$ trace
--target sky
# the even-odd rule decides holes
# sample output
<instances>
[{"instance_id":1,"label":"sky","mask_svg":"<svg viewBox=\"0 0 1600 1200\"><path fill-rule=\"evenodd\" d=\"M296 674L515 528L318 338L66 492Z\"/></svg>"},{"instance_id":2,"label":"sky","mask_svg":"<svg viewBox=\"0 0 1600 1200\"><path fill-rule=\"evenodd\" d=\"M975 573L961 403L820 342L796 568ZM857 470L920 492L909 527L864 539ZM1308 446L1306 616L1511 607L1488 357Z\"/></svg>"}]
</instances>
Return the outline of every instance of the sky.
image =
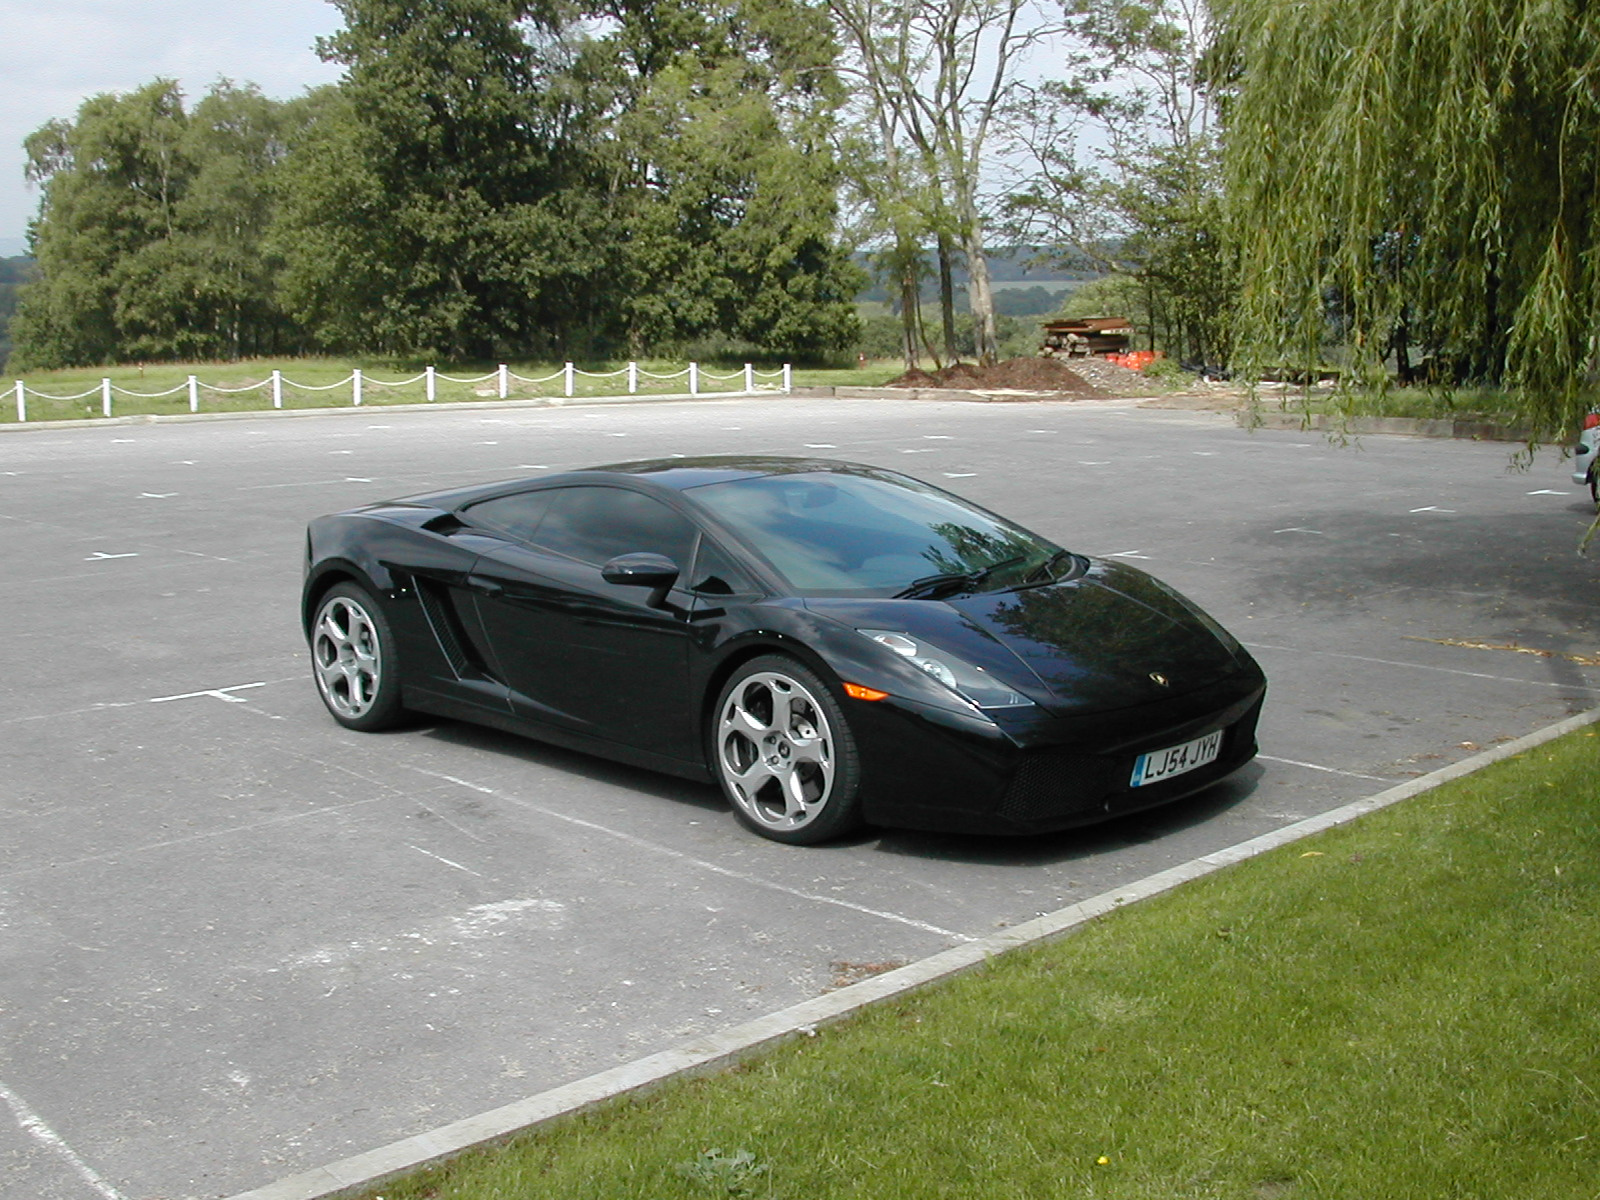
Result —
<instances>
[{"instance_id":1,"label":"sky","mask_svg":"<svg viewBox=\"0 0 1600 1200\"><path fill-rule=\"evenodd\" d=\"M190 99L195 99L218 77L257 84L266 95L282 100L338 78L339 68L316 58L314 40L337 30L341 23L338 11L325 0L0 0L0 205L0 256L22 254L27 223L38 211L39 191L25 182L23 139L52 118L72 118L85 98L104 92L126 92L160 77L177 79Z\"/></svg>"}]
</instances>

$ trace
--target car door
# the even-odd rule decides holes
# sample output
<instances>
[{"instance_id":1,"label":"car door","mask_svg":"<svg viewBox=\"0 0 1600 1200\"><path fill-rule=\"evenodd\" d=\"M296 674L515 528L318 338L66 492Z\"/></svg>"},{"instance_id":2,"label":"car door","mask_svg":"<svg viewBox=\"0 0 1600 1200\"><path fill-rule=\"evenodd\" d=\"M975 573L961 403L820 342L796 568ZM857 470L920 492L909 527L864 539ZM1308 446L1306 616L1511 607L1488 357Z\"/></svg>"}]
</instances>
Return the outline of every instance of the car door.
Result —
<instances>
[{"instance_id":1,"label":"car door","mask_svg":"<svg viewBox=\"0 0 1600 1200\"><path fill-rule=\"evenodd\" d=\"M686 570L697 534L689 520L656 498L626 488L584 484L503 497L464 511L465 518L490 529L499 525L507 540L479 558L466 578L500 674L510 688L513 709L523 716L577 733L677 759L698 757L687 683L690 626L687 620L689 597L677 587L660 597L647 588L605 582L601 565L622 553L661 553Z\"/></svg>"}]
</instances>

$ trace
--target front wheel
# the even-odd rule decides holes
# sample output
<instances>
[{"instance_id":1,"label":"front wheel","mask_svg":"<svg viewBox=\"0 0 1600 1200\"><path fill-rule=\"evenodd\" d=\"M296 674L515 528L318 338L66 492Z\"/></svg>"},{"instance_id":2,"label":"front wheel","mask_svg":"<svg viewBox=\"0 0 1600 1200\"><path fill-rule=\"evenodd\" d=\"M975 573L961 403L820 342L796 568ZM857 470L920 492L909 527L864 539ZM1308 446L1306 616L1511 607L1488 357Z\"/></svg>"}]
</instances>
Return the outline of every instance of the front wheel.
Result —
<instances>
[{"instance_id":1,"label":"front wheel","mask_svg":"<svg viewBox=\"0 0 1600 1200\"><path fill-rule=\"evenodd\" d=\"M380 606L366 590L352 583L339 583L321 601L311 631L311 649L315 678L320 696L333 718L350 729L374 732L397 724L401 718L399 666L393 633Z\"/></svg>"},{"instance_id":2,"label":"front wheel","mask_svg":"<svg viewBox=\"0 0 1600 1200\"><path fill-rule=\"evenodd\" d=\"M836 837L860 825L858 753L843 710L825 683L811 670L787 656L767 655L743 664L723 688L713 718L710 753L712 769L740 821L762 837L791 844L812 844Z\"/></svg>"}]
</instances>

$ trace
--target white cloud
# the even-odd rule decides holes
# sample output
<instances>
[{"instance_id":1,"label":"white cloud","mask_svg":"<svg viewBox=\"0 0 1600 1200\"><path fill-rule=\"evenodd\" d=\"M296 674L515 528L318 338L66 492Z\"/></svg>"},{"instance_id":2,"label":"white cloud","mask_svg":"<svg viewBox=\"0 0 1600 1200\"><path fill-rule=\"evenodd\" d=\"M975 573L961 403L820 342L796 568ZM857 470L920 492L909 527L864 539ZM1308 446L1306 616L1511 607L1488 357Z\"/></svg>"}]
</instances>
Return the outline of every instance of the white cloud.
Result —
<instances>
[{"instance_id":1,"label":"white cloud","mask_svg":"<svg viewBox=\"0 0 1600 1200\"><path fill-rule=\"evenodd\" d=\"M313 41L340 28L340 13L326 0L43 0L0 0L0 45L5 47L4 87L0 89L0 242L22 236L38 205L38 192L24 183L22 139L52 118L71 118L86 97L100 93L129 91L162 76L177 79L191 98L221 77L258 84L267 95L284 98L338 78L339 68L316 58Z\"/></svg>"}]
</instances>

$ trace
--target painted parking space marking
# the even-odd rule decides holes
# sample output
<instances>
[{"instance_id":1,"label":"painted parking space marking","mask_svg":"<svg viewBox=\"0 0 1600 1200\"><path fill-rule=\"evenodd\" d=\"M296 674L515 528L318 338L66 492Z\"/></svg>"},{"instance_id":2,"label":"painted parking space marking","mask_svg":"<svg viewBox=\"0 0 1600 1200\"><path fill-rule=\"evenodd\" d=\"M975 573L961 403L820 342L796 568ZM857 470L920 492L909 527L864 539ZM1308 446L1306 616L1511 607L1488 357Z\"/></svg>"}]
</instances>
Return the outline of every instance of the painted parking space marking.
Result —
<instances>
[{"instance_id":1,"label":"painted parking space marking","mask_svg":"<svg viewBox=\"0 0 1600 1200\"><path fill-rule=\"evenodd\" d=\"M267 686L266 680L215 689L208 689L148 699L147 703L164 703L179 700L203 697L213 697L229 703L243 704L248 702L247 698L232 695L233 692L253 689Z\"/></svg>"},{"instance_id":2,"label":"painted parking space marking","mask_svg":"<svg viewBox=\"0 0 1600 1200\"><path fill-rule=\"evenodd\" d=\"M835 906L914 928L960 942L972 942L972 936L947 929L900 914L875 909L836 897L811 893L784 885L758 875L735 870L691 856L683 851L522 799L517 796L447 774L404 764L409 770L511 803L550 818L609 836L650 851L697 867L703 870L764 889L777 891L807 901Z\"/></svg>"},{"instance_id":3,"label":"painted parking space marking","mask_svg":"<svg viewBox=\"0 0 1600 1200\"><path fill-rule=\"evenodd\" d=\"M1151 556L1146 554L1139 550L1128 550L1130 551L1116 552L1103 556L1109 558L1116 557L1148 560Z\"/></svg>"},{"instance_id":4,"label":"painted parking space marking","mask_svg":"<svg viewBox=\"0 0 1600 1200\"><path fill-rule=\"evenodd\" d=\"M1388 778L1330 767L1298 760L1278 757L1258 753L1257 758L1265 761L1348 777L1383 782L1392 782Z\"/></svg>"},{"instance_id":5,"label":"painted parking space marking","mask_svg":"<svg viewBox=\"0 0 1600 1200\"><path fill-rule=\"evenodd\" d=\"M1548 688L1564 688L1569 690L1600 694L1600 688L1563 682L1524 679L1411 662L1399 661L1333 651L1312 650L1276 645L1241 642L1247 649L1323 656L1415 670L1449 674L1501 682Z\"/></svg>"},{"instance_id":6,"label":"painted parking space marking","mask_svg":"<svg viewBox=\"0 0 1600 1200\"><path fill-rule=\"evenodd\" d=\"M976 476L976 472L944 472L944 477L953 479L960 478L971 478Z\"/></svg>"},{"instance_id":7,"label":"painted parking space marking","mask_svg":"<svg viewBox=\"0 0 1600 1200\"><path fill-rule=\"evenodd\" d=\"M1287 527L1281 529L1273 530L1274 534L1295 533L1299 533L1323 536L1327 536L1323 531L1302 527Z\"/></svg>"},{"instance_id":8,"label":"painted parking space marking","mask_svg":"<svg viewBox=\"0 0 1600 1200\"><path fill-rule=\"evenodd\" d=\"M101 551L97 551L83 560L85 561L104 561L116 559L139 557L139 554L135 552L115 553L109 553Z\"/></svg>"},{"instance_id":9,"label":"painted parking space marking","mask_svg":"<svg viewBox=\"0 0 1600 1200\"><path fill-rule=\"evenodd\" d=\"M65 1161L79 1178L105 1200L127 1200L121 1193L88 1165L58 1133L54 1130L14 1092L0 1081L0 1097L11 1110L19 1127L31 1137Z\"/></svg>"},{"instance_id":10,"label":"painted parking space marking","mask_svg":"<svg viewBox=\"0 0 1600 1200\"><path fill-rule=\"evenodd\" d=\"M1436 506L1426 506L1409 510L1411 514L1432 512L1444 514L1454 514L1458 510L1452 510L1443 508Z\"/></svg>"},{"instance_id":11,"label":"painted parking space marking","mask_svg":"<svg viewBox=\"0 0 1600 1200\"><path fill-rule=\"evenodd\" d=\"M1544 495L1565 496L1572 495L1573 492L1550 489L1538 489L1540 490L1530 491L1525 494L1530 495Z\"/></svg>"},{"instance_id":12,"label":"painted parking space marking","mask_svg":"<svg viewBox=\"0 0 1600 1200\"><path fill-rule=\"evenodd\" d=\"M473 870L461 864L422 848L412 843L406 843L410 848L426 856L446 865L479 878L483 878L482 873Z\"/></svg>"}]
</instances>

